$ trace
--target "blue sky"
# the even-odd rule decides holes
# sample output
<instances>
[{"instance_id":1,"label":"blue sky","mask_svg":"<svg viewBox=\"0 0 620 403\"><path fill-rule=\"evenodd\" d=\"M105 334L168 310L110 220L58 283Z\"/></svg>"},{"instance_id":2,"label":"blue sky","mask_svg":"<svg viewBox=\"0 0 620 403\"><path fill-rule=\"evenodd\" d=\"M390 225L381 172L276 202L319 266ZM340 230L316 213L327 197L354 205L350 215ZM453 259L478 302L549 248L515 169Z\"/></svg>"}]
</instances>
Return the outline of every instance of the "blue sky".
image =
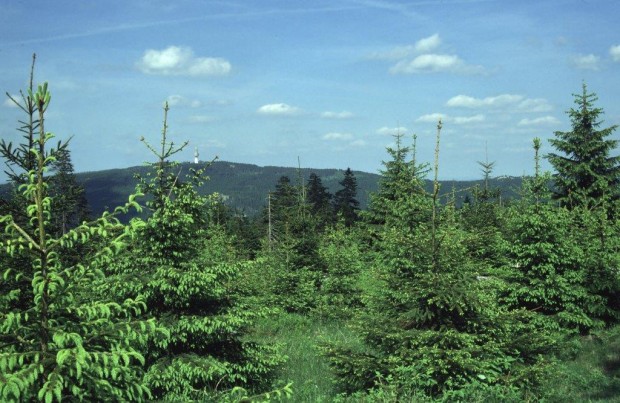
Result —
<instances>
[{"instance_id":1,"label":"blue sky","mask_svg":"<svg viewBox=\"0 0 620 403\"><path fill-rule=\"evenodd\" d=\"M418 160L432 162L437 120L443 118L439 177L446 179L475 179L481 176L477 161L496 161L494 175L520 175L532 172L532 138L553 138L553 131L570 129L567 113L583 82L600 97L597 105L605 109L604 127L620 123L620 3L616 0L372 0L258 1L138 0L28 1L6 0L0 3L0 90L14 94L26 87L32 52L37 54L36 81L48 81L53 95L46 127L59 138L73 137L70 148L77 172L139 165L152 158L139 140L141 136L157 144L161 130L163 103L168 99L170 136L178 143L189 139L190 145L178 159L191 160L196 146L205 161L217 155L222 160L263 165L296 166L299 157L302 167L354 169L377 173L396 132L404 133L406 144L417 134ZM19 111L4 100L0 101L0 135L6 140L18 140L16 128ZM553 151L545 140L543 152Z\"/></svg>"}]
</instances>

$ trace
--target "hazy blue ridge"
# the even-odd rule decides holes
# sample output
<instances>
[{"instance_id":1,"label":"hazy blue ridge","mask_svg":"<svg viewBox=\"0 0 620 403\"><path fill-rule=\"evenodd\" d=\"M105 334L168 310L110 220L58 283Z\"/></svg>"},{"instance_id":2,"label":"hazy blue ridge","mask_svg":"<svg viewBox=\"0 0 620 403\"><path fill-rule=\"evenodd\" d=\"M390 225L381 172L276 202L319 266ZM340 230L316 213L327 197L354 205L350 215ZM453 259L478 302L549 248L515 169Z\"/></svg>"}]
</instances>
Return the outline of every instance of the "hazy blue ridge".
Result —
<instances>
[{"instance_id":1,"label":"hazy blue ridge","mask_svg":"<svg viewBox=\"0 0 620 403\"><path fill-rule=\"evenodd\" d=\"M274 190L277 180L282 176L288 176L293 184L298 184L300 173L305 185L311 173L316 173L332 194L341 188L339 183L343 178L344 169L321 169L267 166L223 161L216 161L207 168L208 181L199 190L203 194L219 193L229 206L251 216L260 212L266 204L268 193ZM96 216L106 210L124 204L129 196L134 190L137 182L135 174L146 174L150 168L146 166L131 167L90 172L76 173L76 180L85 187L86 195L92 214ZM381 175L353 170L357 181L357 193L361 208L365 209L368 205L369 195L377 190ZM462 203L468 193L471 198L471 189L482 184L482 180L442 180L440 194L446 197L454 192L458 204ZM500 177L491 179L490 186L501 188L503 199L508 201L518 196L517 192L521 183L522 177ZM192 163L181 163L178 167L181 173L180 178L191 169L200 166ZM2 185L2 194L7 195L8 185ZM432 182L428 179L426 185L428 190L432 189Z\"/></svg>"}]
</instances>

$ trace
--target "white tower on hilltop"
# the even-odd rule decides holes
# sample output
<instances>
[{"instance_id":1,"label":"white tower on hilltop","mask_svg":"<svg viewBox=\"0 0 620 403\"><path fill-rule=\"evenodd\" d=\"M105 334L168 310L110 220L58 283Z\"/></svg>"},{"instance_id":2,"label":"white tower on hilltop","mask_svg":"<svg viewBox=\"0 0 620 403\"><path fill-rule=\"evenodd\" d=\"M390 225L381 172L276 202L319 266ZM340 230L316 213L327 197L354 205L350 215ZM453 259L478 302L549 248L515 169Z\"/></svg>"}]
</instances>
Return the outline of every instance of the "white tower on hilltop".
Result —
<instances>
[{"instance_id":1,"label":"white tower on hilltop","mask_svg":"<svg viewBox=\"0 0 620 403\"><path fill-rule=\"evenodd\" d=\"M197 164L199 163L199 155L197 147L195 147L194 158L194 163Z\"/></svg>"}]
</instances>

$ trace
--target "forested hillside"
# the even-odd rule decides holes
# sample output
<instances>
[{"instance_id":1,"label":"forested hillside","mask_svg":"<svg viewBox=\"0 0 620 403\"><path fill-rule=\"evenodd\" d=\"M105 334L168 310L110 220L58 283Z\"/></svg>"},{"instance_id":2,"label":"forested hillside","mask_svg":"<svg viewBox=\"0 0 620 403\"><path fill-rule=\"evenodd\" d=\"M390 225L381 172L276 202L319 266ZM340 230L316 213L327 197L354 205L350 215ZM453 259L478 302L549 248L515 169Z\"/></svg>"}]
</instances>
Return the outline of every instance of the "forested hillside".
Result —
<instances>
[{"instance_id":1,"label":"forested hillside","mask_svg":"<svg viewBox=\"0 0 620 403\"><path fill-rule=\"evenodd\" d=\"M261 212L267 203L267 195L275 189L275 185L280 176L286 176L297 182L301 171L303 183L307 182L312 173L318 175L328 190L335 194L345 169L321 169L265 166L223 161L215 161L207 165L206 173L209 178L198 190L200 194L218 193L223 196L226 205L237 211L253 216ZM127 194L131 193L137 183L136 174L144 174L148 169L144 166L93 172L75 173L76 182L84 187L89 206L93 214L97 215L109 208L122 204ZM357 194L361 209L366 209L369 202L369 195L378 189L380 175L358 171L354 171L358 186ZM458 204L461 205L468 195L471 199L474 187L483 185L483 179L467 181L440 181L444 194L455 190ZM499 178L490 178L490 185L500 190L505 202L518 197L521 181L521 177L503 177ZM179 171L186 172L197 165L186 162L179 164ZM427 190L432 189L432 181L426 179L425 186Z\"/></svg>"},{"instance_id":2,"label":"forested hillside","mask_svg":"<svg viewBox=\"0 0 620 403\"><path fill-rule=\"evenodd\" d=\"M257 215L267 203L268 194L275 189L276 182L282 176L286 176L297 182L301 173L303 182L308 180L310 174L314 172L321 177L328 188L333 192L337 191L338 183L342 178L344 170L330 169L303 169L279 167L260 167L255 165L222 161L216 161L197 165L187 162L179 164L178 169L182 173L200 166L207 166L205 171L209 178L198 190L202 194L219 193L223 198L226 204L232 208L251 216ZM144 174L148 169L143 166L95 172L80 173L76 174L77 181L84 186L89 204L94 212L103 212L105 207L115 206L126 197L127 193L134 189L137 182L135 174ZM378 175L355 171L360 190L359 195L362 206L366 206L368 201L368 193L377 189Z\"/></svg>"},{"instance_id":3,"label":"forested hillside","mask_svg":"<svg viewBox=\"0 0 620 403\"><path fill-rule=\"evenodd\" d=\"M217 402L277 401L402 402L455 401L617 401L620 395L620 165L614 126L606 126L596 96L584 84L567 116L572 129L556 133L549 146L534 138L530 176L518 182L518 198L498 185L517 181L492 181L493 162L482 162L480 182L456 183L438 181L443 123L438 120L434 161L417 161L415 147L398 134L388 149L380 177L352 170L301 170L220 162L207 166L171 162L188 144L172 144L166 135L174 119L166 102L161 136L141 140L152 153L152 163L145 167L75 175L69 145L44 129L52 98L48 84L32 84L18 97L9 97L24 113L18 127L23 136L18 144L0 141L0 154L9 168L10 188L0 202L0 264L0 401L194 401ZM541 172L541 159L548 158L554 172ZM102 204L88 210L87 198ZM255 215L239 214L239 208Z\"/></svg>"}]
</instances>

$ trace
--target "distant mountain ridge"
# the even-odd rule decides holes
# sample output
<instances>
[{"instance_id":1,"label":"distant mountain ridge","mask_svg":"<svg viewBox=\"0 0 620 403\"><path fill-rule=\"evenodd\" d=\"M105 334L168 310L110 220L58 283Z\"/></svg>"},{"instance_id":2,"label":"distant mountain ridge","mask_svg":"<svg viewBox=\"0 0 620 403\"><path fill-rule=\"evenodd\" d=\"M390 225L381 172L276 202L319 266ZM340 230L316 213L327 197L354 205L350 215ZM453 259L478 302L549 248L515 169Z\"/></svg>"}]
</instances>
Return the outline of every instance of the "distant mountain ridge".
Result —
<instances>
[{"instance_id":1,"label":"distant mountain ridge","mask_svg":"<svg viewBox=\"0 0 620 403\"><path fill-rule=\"evenodd\" d=\"M199 191L203 194L219 193L227 205L250 216L260 213L266 205L269 192L274 191L278 179L283 176L288 176L293 184L299 183L300 177L304 184L308 181L310 174L314 173L320 177L324 186L333 194L341 188L339 182L343 180L344 169L323 169L265 166L223 161L215 161L205 171L209 178ZM151 168L146 165L123 168L89 172L75 173L77 181L84 186L90 209L95 217L106 210L112 210L117 206L124 205L137 183L135 174L145 175ZM377 191L381 175L359 171L353 171L358 185L357 194L362 210L368 206L370 194ZM455 193L457 204L461 204L467 194L471 195L472 188L483 185L483 180L451 181L440 181L441 187L440 195ZM505 176L491 179L490 186L501 188L504 200L512 199L518 196L517 191L521 185L522 177ZM191 168L197 168L201 165L185 162L178 165L182 177ZM426 190L432 190L432 181L426 180ZM1 188L7 189L7 185L2 185Z\"/></svg>"},{"instance_id":2,"label":"distant mountain ridge","mask_svg":"<svg viewBox=\"0 0 620 403\"><path fill-rule=\"evenodd\" d=\"M340 187L339 183L343 178L344 170L334 169L319 169L267 166L263 167L251 164L222 161L214 161L206 170L206 174L209 178L199 190L203 194L219 193L230 207L242 211L251 216L260 212L267 203L268 193L274 190L278 179L283 176L288 176L293 184L298 184L300 174L304 183L306 183L311 173L317 174L330 192L335 193ZM146 166L136 166L122 169L115 169L92 172L77 173L76 177L79 183L85 187L86 194L91 210L96 214L125 203L129 194L134 191L136 183L135 174L145 175L150 168ZM370 192L376 191L380 175L358 171L354 171L358 186L358 199L363 207L367 206ZM193 163L181 163L178 168L181 173L181 177L191 169L201 166Z\"/></svg>"},{"instance_id":3,"label":"distant mountain ridge","mask_svg":"<svg viewBox=\"0 0 620 403\"><path fill-rule=\"evenodd\" d=\"M199 191L204 194L218 193L223 196L226 204L251 216L261 212L267 202L268 193L274 190L278 179L283 176L288 176L293 184L298 184L300 174L305 185L311 173L317 174L332 194L341 188L339 182L343 179L344 169L323 169L265 166L223 161L215 161L206 170L209 179ZM115 169L92 172L76 173L76 179L84 186L89 205L94 214L99 214L107 209L111 209L126 202L128 195L134 191L136 183L135 174L145 175L150 168L145 165L120 169ZM353 171L357 181L358 190L357 194L362 210L368 206L370 194L377 191L381 175L359 171ZM466 195L477 185L482 185L483 180L471 180L469 181L441 181L441 194L451 193L453 188L458 202L463 202ZM502 189L502 198L509 199L517 197L517 189L521 186L522 177L508 177L491 178L490 186ZM179 168L182 175L199 166L192 163L180 163ZM426 185L428 190L432 190L432 182L428 179Z\"/></svg>"}]
</instances>

